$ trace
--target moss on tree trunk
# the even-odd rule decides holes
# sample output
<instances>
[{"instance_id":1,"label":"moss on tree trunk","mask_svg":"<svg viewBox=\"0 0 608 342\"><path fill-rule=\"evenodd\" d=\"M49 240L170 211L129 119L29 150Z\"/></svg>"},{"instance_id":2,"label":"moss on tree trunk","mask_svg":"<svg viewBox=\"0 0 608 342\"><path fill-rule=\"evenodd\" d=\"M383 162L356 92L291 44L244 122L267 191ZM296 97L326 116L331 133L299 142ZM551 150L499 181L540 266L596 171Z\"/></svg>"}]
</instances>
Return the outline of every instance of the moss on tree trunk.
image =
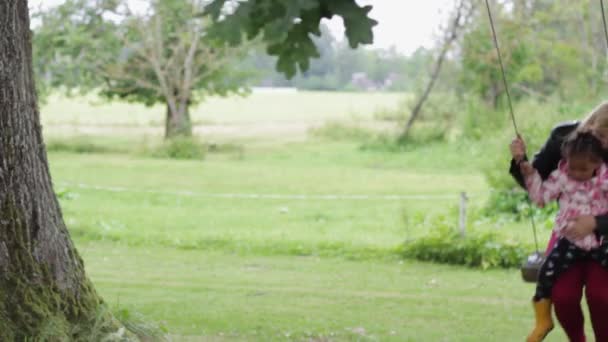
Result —
<instances>
[{"instance_id":1,"label":"moss on tree trunk","mask_svg":"<svg viewBox=\"0 0 608 342\"><path fill-rule=\"evenodd\" d=\"M1 0L0 5L0 341L22 341L26 340L45 341L98 341L111 335L110 340L121 340L129 338L107 309L85 274L83 262L75 248L64 223L59 204L53 190L42 135L32 70L32 56L28 7L27 0Z\"/></svg>"}]
</instances>

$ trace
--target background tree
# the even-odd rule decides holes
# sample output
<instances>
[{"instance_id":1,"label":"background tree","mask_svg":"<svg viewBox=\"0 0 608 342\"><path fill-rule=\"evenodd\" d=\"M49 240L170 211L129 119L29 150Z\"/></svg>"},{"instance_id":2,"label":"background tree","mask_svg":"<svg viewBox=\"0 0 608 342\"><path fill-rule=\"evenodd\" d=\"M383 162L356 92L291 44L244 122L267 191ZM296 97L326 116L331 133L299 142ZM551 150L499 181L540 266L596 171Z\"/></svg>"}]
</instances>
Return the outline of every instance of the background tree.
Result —
<instances>
[{"instance_id":1,"label":"background tree","mask_svg":"<svg viewBox=\"0 0 608 342\"><path fill-rule=\"evenodd\" d=\"M151 1L148 9L143 13L137 13L130 9L128 1L103 2L88 0L71 0L53 10L43 13L40 17L42 23L35 35L38 74L42 75L41 80L51 86L63 86L85 90L100 89L103 96L151 105L162 102L166 107L165 136L192 135L189 107L210 95L225 95L231 92L242 92L246 87L250 73L234 67L237 59L243 55L248 46L231 47L218 40L208 36L209 20L198 15L208 2L200 0L179 1L159 0Z\"/></svg>"},{"instance_id":2,"label":"background tree","mask_svg":"<svg viewBox=\"0 0 608 342\"><path fill-rule=\"evenodd\" d=\"M602 43L602 25L598 2L586 0L575 2L537 0L533 1L519 1L493 2L492 7L497 31L509 82L516 99L525 96L544 98L555 94L562 99L577 97L594 97L606 88L606 62L608 58L607 52ZM483 98L486 102L494 107L498 106L504 91L501 81L499 68L490 35L487 14L480 12L474 19L460 46L462 70L461 85L465 88Z\"/></svg>"},{"instance_id":3,"label":"background tree","mask_svg":"<svg viewBox=\"0 0 608 342\"><path fill-rule=\"evenodd\" d=\"M500 98L505 92L498 60L491 36L488 35L488 22L479 21L466 35L462 44L462 84L472 91L494 108L498 107ZM531 54L529 47L518 38L527 33L525 28L512 21L502 20L500 27L500 38L502 58L506 66L507 78L512 86L528 89L542 78L540 68ZM516 96L522 92L514 91Z\"/></svg>"},{"instance_id":4,"label":"background tree","mask_svg":"<svg viewBox=\"0 0 608 342\"><path fill-rule=\"evenodd\" d=\"M463 27L467 24L471 17L475 8L468 0L459 0L453 13L450 19L450 23L446 28L441 41L439 50L429 79L426 85L416 101L399 139L403 141L407 138L411 128L415 121L421 113L422 107L428 98L438 78L443 64L454 42L458 39Z\"/></svg>"}]
</instances>

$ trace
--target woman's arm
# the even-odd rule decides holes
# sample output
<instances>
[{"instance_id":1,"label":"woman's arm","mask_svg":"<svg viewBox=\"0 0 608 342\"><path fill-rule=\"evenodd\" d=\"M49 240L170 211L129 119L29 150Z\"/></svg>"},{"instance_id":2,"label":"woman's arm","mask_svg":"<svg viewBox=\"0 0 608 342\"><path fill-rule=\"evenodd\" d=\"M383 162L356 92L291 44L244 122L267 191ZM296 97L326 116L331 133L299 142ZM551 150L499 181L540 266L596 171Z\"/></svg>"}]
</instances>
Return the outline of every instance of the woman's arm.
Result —
<instances>
[{"instance_id":1,"label":"woman's arm","mask_svg":"<svg viewBox=\"0 0 608 342\"><path fill-rule=\"evenodd\" d=\"M608 237L608 214L605 215L595 216L595 231L600 235L606 237Z\"/></svg>"},{"instance_id":2,"label":"woman's arm","mask_svg":"<svg viewBox=\"0 0 608 342\"><path fill-rule=\"evenodd\" d=\"M509 172L514 179L521 187L525 189L526 187L523 175L521 173L519 165L519 162L514 159L511 159L510 168L509 167ZM527 161L527 156L525 156L523 160Z\"/></svg>"}]
</instances>

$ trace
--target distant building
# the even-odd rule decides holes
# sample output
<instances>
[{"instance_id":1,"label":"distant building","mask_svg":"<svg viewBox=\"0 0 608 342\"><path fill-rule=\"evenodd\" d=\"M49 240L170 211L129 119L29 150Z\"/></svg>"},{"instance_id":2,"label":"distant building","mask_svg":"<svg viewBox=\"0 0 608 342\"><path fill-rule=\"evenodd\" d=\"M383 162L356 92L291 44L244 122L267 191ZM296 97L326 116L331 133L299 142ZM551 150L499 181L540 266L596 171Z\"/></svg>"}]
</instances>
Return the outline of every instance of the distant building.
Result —
<instances>
[{"instance_id":1,"label":"distant building","mask_svg":"<svg viewBox=\"0 0 608 342\"><path fill-rule=\"evenodd\" d=\"M351 87L358 90L365 91L373 91L386 90L390 88L396 81L398 77L397 73L392 73L387 76L383 81L377 82L369 78L365 72L357 72L352 74L350 82Z\"/></svg>"}]
</instances>

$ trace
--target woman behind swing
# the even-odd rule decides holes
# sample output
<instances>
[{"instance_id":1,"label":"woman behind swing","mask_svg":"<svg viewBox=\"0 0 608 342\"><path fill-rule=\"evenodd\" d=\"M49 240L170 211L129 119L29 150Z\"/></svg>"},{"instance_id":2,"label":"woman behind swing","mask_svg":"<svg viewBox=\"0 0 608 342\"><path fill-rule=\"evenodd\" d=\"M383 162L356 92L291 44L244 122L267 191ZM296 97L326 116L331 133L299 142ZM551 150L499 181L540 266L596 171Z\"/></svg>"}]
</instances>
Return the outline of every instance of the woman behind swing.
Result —
<instances>
[{"instance_id":1,"label":"woman behind swing","mask_svg":"<svg viewBox=\"0 0 608 342\"><path fill-rule=\"evenodd\" d=\"M584 326L584 319L581 307L582 292L584 287L591 316L591 320L595 336L597 341L608 341L608 282L608 270L602 266L596 259L583 254L579 261L573 264L556 279L548 296L553 303L558 320L571 341L585 341ZM602 146L603 150L601 154L604 162L608 161L608 102L605 102L592 111L583 121L562 124L553 129L549 138L541 150L534 156L531 166L535 169L542 180L547 180L550 174L557 170L559 163L562 158L562 145L568 137L579 132L590 132L598 139ZM576 241L595 234L599 237L608 236L608 215L604 214L597 216L581 215L569 220L562 231L562 235L570 241ZM513 140L510 147L513 158L511 165L510 172L520 185L525 186L525 181L520 168L522 164L526 165L525 145L522 139L518 137ZM550 312L550 305L544 305L544 318L540 317L541 325L545 327L552 327ZM540 333L536 330L529 336L529 341L541 341L545 333ZM557 241L555 233L548 244L547 255L551 252ZM538 314L538 301L533 301ZM537 329L539 318L537 314Z\"/></svg>"}]
</instances>

